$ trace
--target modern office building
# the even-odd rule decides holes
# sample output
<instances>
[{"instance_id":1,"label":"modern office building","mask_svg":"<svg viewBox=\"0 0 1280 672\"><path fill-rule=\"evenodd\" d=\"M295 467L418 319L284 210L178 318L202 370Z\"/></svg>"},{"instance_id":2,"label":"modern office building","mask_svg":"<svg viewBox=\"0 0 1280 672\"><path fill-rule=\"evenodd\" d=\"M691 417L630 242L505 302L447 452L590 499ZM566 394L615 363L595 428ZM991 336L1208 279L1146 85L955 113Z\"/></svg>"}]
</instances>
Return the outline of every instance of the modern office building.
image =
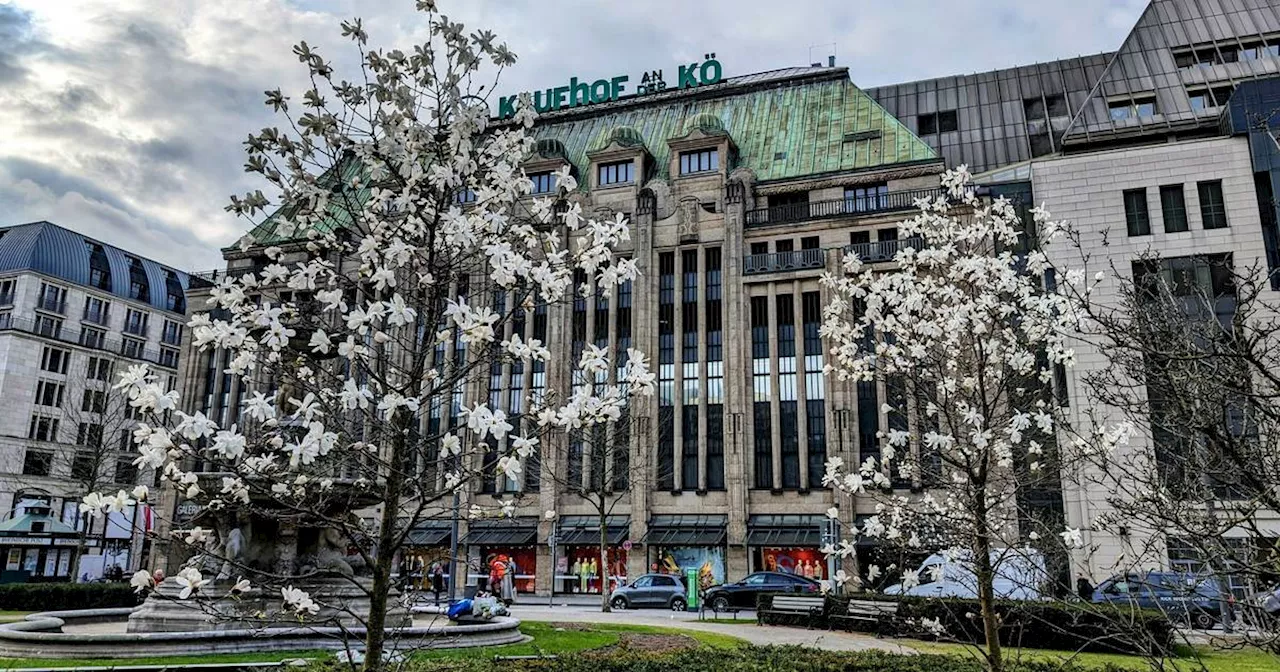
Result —
<instances>
[{"instance_id":1,"label":"modern office building","mask_svg":"<svg viewBox=\"0 0 1280 672\"><path fill-rule=\"evenodd\" d=\"M187 276L182 272L48 222L35 222L0 229L0 400L0 541L4 581L71 578L76 548L88 548L77 575L99 576L114 565L125 571L145 563L144 534L149 514L144 505L88 523L79 515L78 504L87 492L132 487L150 475L138 473L129 434L138 421L122 395L111 389L113 378L127 366L145 362L174 388L185 327Z\"/></svg>"},{"instance_id":2,"label":"modern office building","mask_svg":"<svg viewBox=\"0 0 1280 672\"><path fill-rule=\"evenodd\" d=\"M625 213L632 222L632 241L619 252L635 259L643 274L636 284L606 297L580 278L581 297L568 305L530 309L525 321L505 325L551 344L554 361L574 361L587 344L647 351L656 368L660 393L630 410L636 421L626 459L648 465L642 478L628 465L601 466L591 455L591 441L569 434L555 450L567 456L561 472L590 485L609 475L623 498L606 524L613 573L635 575L656 567L696 568L712 581L734 580L755 569L777 568L822 578L827 571L819 553L823 513L839 499L820 483L825 459L838 454L854 464L879 453L877 432L897 427L881 405L900 391L884 382L847 384L823 376L824 348L817 332L826 295L817 279L850 249L884 269L902 244L896 226L920 196L936 193L942 170L966 163L993 194L1049 204L1054 212L1097 235L1112 230L1105 260L1124 267L1145 249L1192 260L1229 253L1238 265L1255 259L1276 266L1275 143L1247 118L1279 98L1271 79L1280 71L1280 4L1274 0L1154 0L1116 51L1030 66L861 90L834 64L771 71L679 88L647 85L647 93L552 110L553 89L540 98L546 108L534 129L538 147L523 167L540 194L552 190L551 171L569 165L580 183L569 197L594 217ZM519 483L491 474L476 480L464 503L492 507L518 493L517 517L500 521L462 521L458 543L475 563L496 553L516 558L522 591L596 591L590 547L601 534L589 505L530 469ZM224 374L219 353L192 353L184 359L184 399L223 423L233 422L241 402L240 382ZM574 381L507 363L469 389L516 416L549 387L566 395ZM1048 486L1033 501L1074 527L1089 527L1091 494ZM1126 539L1096 539L1106 551L1077 559L1075 573L1101 579L1124 558ZM430 560L449 553L451 526L433 523L411 535L417 557ZM262 265L261 249L226 249L229 273ZM1064 382L1072 399L1096 358L1082 351L1080 369ZM872 512L867 502L840 506L845 526ZM423 421L448 429L457 419L435 412ZM546 543L553 534L560 545L554 560Z\"/></svg>"}]
</instances>

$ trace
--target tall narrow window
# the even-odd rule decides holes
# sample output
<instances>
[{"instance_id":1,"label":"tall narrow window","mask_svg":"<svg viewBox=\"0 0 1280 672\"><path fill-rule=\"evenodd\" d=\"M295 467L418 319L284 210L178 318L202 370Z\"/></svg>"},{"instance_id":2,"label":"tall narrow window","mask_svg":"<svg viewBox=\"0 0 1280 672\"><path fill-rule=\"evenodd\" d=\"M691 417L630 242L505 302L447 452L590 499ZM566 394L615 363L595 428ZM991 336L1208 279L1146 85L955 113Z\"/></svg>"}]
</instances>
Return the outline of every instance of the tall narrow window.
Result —
<instances>
[{"instance_id":1,"label":"tall narrow window","mask_svg":"<svg viewBox=\"0 0 1280 672\"><path fill-rule=\"evenodd\" d=\"M755 488L773 489L773 470L771 404L771 368L767 295L751 297L751 323L753 391L754 478Z\"/></svg>"},{"instance_id":2,"label":"tall narrow window","mask_svg":"<svg viewBox=\"0 0 1280 672\"><path fill-rule=\"evenodd\" d=\"M1173 233L1188 231L1188 224L1184 198L1183 184L1160 186L1161 207L1165 233Z\"/></svg>"},{"instance_id":3,"label":"tall narrow window","mask_svg":"<svg viewBox=\"0 0 1280 672\"><path fill-rule=\"evenodd\" d=\"M1203 228L1207 230L1211 229L1226 228L1228 225L1221 180L1197 182L1197 189L1199 197Z\"/></svg>"},{"instance_id":4,"label":"tall narrow window","mask_svg":"<svg viewBox=\"0 0 1280 672\"><path fill-rule=\"evenodd\" d=\"M617 342L618 364L618 375L621 380L626 363L628 349L632 347L631 321L633 288L632 281L627 280L617 288L617 299L614 319ZM629 406L624 409L617 426L614 438L612 489L616 491L626 491L630 486L629 474L630 466L630 424L632 418Z\"/></svg>"},{"instance_id":5,"label":"tall narrow window","mask_svg":"<svg viewBox=\"0 0 1280 672\"><path fill-rule=\"evenodd\" d=\"M150 302L150 284L146 273L141 261L138 258L128 257L130 282L129 291L129 298L143 302Z\"/></svg>"},{"instance_id":6,"label":"tall narrow window","mask_svg":"<svg viewBox=\"0 0 1280 672\"><path fill-rule=\"evenodd\" d=\"M682 393L682 448L681 452L682 468L681 485L683 489L695 490L699 487L698 456L699 439L698 432L698 421L700 390L698 354L698 252L695 248L681 252L681 266L682 288L681 292L682 332L682 352L681 359L683 386Z\"/></svg>"},{"instance_id":7,"label":"tall narrow window","mask_svg":"<svg viewBox=\"0 0 1280 672\"><path fill-rule=\"evenodd\" d=\"M710 490L722 490L725 486L724 479L723 372L722 283L721 248L708 248L704 254L706 274L705 303L706 372L707 434L706 488Z\"/></svg>"},{"instance_id":8,"label":"tall narrow window","mask_svg":"<svg viewBox=\"0 0 1280 672\"><path fill-rule=\"evenodd\" d=\"M1145 189L1132 189L1123 192L1123 198L1128 236L1150 235L1150 228L1149 215Z\"/></svg>"},{"instance_id":9,"label":"tall narrow window","mask_svg":"<svg viewBox=\"0 0 1280 672\"><path fill-rule=\"evenodd\" d=\"M776 308L778 353L779 416L782 468L782 487L786 489L797 489L801 486L800 472L797 404L795 327L793 297L790 293L776 296Z\"/></svg>"},{"instance_id":10,"label":"tall narrow window","mask_svg":"<svg viewBox=\"0 0 1280 672\"><path fill-rule=\"evenodd\" d=\"M585 373L576 366L585 350L587 335L587 325L588 279L586 273L581 269L576 269L574 273L572 314L571 321L571 353L574 364L572 386L575 394L590 383L585 378ZM584 474L585 440L581 428L570 431L567 476L572 484L581 487Z\"/></svg>"},{"instance_id":11,"label":"tall narrow window","mask_svg":"<svg viewBox=\"0 0 1280 672\"><path fill-rule=\"evenodd\" d=\"M804 349L804 365L806 404L808 465L808 488L815 489L822 487L822 477L825 472L826 450L824 359L820 334L821 316L820 292L805 292L802 296L802 310Z\"/></svg>"},{"instance_id":12,"label":"tall narrow window","mask_svg":"<svg viewBox=\"0 0 1280 672\"><path fill-rule=\"evenodd\" d=\"M546 386L546 361L533 361L531 365L532 369L530 384L530 403L534 406L540 405L544 399ZM540 490L541 461L541 446L535 446L534 451L528 458L524 469L525 485L525 491L536 492ZM548 336L547 303L541 302L534 306L532 325L532 337L546 345Z\"/></svg>"},{"instance_id":13,"label":"tall narrow window","mask_svg":"<svg viewBox=\"0 0 1280 672\"><path fill-rule=\"evenodd\" d=\"M659 326L659 397L657 481L659 489L674 490L674 444L675 348L674 313L675 309L675 252L666 252L659 255Z\"/></svg>"},{"instance_id":14,"label":"tall narrow window","mask_svg":"<svg viewBox=\"0 0 1280 672\"><path fill-rule=\"evenodd\" d=\"M109 262L103 247L96 243L86 241L86 248L89 252L90 270L89 285L105 291L112 292L112 280Z\"/></svg>"},{"instance_id":15,"label":"tall narrow window","mask_svg":"<svg viewBox=\"0 0 1280 672\"><path fill-rule=\"evenodd\" d=\"M880 408L876 380L860 381L856 383L858 426L859 463L872 458L878 466L880 460L880 453L878 437ZM866 333L860 348L862 352L870 352L873 346L874 334ZM855 320L861 319L866 307L859 301L855 306Z\"/></svg>"}]
</instances>

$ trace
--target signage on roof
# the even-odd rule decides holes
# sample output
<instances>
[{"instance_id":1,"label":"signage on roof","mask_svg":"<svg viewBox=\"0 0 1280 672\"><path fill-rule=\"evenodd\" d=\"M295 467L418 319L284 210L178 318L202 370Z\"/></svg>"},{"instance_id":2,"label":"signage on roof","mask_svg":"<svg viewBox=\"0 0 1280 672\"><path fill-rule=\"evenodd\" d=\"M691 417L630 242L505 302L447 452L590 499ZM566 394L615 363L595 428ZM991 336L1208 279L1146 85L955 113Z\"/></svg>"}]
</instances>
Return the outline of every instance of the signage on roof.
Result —
<instances>
[{"instance_id":1,"label":"signage on roof","mask_svg":"<svg viewBox=\"0 0 1280 672\"><path fill-rule=\"evenodd\" d=\"M705 54L703 61L678 66L678 75L674 86L669 87L661 69L643 72L635 93L626 93L626 83L631 79L626 74L590 82L573 77L567 85L527 93L535 110L540 113L629 98L660 92L669 88L683 89L719 83L722 79L722 66L713 53ZM521 94L499 97L498 118L505 119L515 116Z\"/></svg>"}]
</instances>

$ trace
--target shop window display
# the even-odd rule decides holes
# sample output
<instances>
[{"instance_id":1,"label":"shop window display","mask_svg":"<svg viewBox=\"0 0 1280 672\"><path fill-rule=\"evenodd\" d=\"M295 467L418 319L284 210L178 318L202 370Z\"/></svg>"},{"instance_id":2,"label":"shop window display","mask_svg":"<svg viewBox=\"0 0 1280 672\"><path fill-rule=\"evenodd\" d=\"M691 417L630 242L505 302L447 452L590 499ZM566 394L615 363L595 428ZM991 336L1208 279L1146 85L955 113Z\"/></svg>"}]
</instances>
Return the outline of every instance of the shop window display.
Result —
<instances>
[{"instance_id":1,"label":"shop window display","mask_svg":"<svg viewBox=\"0 0 1280 672\"><path fill-rule=\"evenodd\" d=\"M791 547L787 548L764 548L756 550L756 568L761 571L772 571L796 575L819 580L827 578L826 560L818 548L808 547Z\"/></svg>"},{"instance_id":2,"label":"shop window display","mask_svg":"<svg viewBox=\"0 0 1280 672\"><path fill-rule=\"evenodd\" d=\"M565 553L556 558L556 579L555 592L562 593L600 594L604 573L600 567L599 546L569 546ZM627 583L626 569L627 551L619 547L608 547L606 553L609 563L610 592Z\"/></svg>"},{"instance_id":3,"label":"shop window display","mask_svg":"<svg viewBox=\"0 0 1280 672\"><path fill-rule=\"evenodd\" d=\"M698 573L698 586L700 591L725 582L725 564L723 547L663 547L656 550L655 559L651 564L650 570L655 573L670 574L684 577L687 569L696 569Z\"/></svg>"},{"instance_id":4,"label":"shop window display","mask_svg":"<svg viewBox=\"0 0 1280 672\"><path fill-rule=\"evenodd\" d=\"M531 547L482 547L480 567L472 567L472 578L487 590L500 589L501 583L508 573L512 571L512 585L517 593L533 593L536 575L536 548ZM496 579L498 586L490 586Z\"/></svg>"}]
</instances>

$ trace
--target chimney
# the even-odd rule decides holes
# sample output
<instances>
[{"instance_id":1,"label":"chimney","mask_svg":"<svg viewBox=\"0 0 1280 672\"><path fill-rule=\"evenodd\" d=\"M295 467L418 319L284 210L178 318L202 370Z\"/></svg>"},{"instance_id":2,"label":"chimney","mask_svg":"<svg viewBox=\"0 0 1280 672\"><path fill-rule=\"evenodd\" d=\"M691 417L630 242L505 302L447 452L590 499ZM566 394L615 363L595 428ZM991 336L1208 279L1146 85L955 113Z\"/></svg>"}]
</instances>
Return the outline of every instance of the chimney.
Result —
<instances>
[{"instance_id":1,"label":"chimney","mask_svg":"<svg viewBox=\"0 0 1280 672\"><path fill-rule=\"evenodd\" d=\"M835 55L830 55L828 58L828 67L834 67L835 65L835 59L836 59Z\"/></svg>"},{"instance_id":2,"label":"chimney","mask_svg":"<svg viewBox=\"0 0 1280 672\"><path fill-rule=\"evenodd\" d=\"M821 63L819 62L813 62L815 63L811 63L811 67L821 67Z\"/></svg>"}]
</instances>

